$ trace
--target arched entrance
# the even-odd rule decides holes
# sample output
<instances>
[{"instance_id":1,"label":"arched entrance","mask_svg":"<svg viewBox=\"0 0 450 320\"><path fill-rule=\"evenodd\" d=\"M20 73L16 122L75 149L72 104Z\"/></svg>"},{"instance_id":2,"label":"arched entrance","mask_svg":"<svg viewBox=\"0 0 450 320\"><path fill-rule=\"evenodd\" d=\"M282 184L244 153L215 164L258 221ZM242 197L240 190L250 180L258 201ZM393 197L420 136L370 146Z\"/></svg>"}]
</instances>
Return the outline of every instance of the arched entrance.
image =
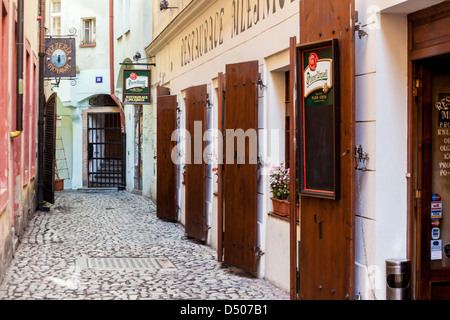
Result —
<instances>
[{"instance_id":1,"label":"arched entrance","mask_svg":"<svg viewBox=\"0 0 450 320\"><path fill-rule=\"evenodd\" d=\"M124 172L125 163L124 158L122 132L120 113L120 109L109 95L98 95L90 99L90 105L92 106L83 112L83 186L89 188L121 188L125 177Z\"/></svg>"}]
</instances>

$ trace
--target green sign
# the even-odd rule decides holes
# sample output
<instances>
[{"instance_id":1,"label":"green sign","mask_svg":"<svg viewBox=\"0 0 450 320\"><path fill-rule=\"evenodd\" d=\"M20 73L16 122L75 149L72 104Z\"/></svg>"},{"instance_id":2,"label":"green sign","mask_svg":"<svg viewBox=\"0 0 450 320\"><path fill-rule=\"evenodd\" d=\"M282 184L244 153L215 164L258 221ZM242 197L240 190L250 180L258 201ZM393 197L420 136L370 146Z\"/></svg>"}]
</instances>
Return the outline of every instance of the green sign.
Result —
<instances>
[{"instance_id":1,"label":"green sign","mask_svg":"<svg viewBox=\"0 0 450 320\"><path fill-rule=\"evenodd\" d=\"M151 82L151 75L150 70L124 70L123 93L123 104L150 104L151 102L150 86Z\"/></svg>"},{"instance_id":2,"label":"green sign","mask_svg":"<svg viewBox=\"0 0 450 320\"><path fill-rule=\"evenodd\" d=\"M300 150L301 154L300 161L300 191L301 195L330 199L338 199L340 190L339 153L340 114L339 109L339 79L338 56L338 40L332 40L298 46L298 72L300 116Z\"/></svg>"}]
</instances>

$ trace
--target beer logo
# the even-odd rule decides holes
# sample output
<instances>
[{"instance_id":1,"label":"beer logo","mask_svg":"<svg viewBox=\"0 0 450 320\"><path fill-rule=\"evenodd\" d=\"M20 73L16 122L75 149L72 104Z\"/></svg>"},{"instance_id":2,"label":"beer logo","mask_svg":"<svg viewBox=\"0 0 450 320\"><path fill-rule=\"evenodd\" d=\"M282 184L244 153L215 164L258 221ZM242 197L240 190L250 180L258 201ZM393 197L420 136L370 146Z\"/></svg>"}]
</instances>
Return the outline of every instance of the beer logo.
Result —
<instances>
[{"instance_id":1,"label":"beer logo","mask_svg":"<svg viewBox=\"0 0 450 320\"><path fill-rule=\"evenodd\" d=\"M332 59L319 59L318 53L312 52L308 57L308 65L304 73L304 96L307 97L314 92L321 89L324 94L327 94L333 86L332 63Z\"/></svg>"},{"instance_id":2,"label":"beer logo","mask_svg":"<svg viewBox=\"0 0 450 320\"><path fill-rule=\"evenodd\" d=\"M314 52L310 54L309 59L309 67L312 72L316 71L317 67L317 63L319 59L318 55Z\"/></svg>"}]
</instances>

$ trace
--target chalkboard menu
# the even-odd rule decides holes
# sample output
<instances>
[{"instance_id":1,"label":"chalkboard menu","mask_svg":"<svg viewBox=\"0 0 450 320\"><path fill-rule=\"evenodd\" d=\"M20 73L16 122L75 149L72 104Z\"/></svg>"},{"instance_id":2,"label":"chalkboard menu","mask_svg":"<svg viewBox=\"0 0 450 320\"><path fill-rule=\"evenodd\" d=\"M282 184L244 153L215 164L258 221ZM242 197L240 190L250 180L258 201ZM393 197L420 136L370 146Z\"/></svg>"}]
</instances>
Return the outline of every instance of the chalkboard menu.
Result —
<instances>
[{"instance_id":1,"label":"chalkboard menu","mask_svg":"<svg viewBox=\"0 0 450 320\"><path fill-rule=\"evenodd\" d=\"M339 199L339 140L339 77L338 54L338 39L304 45L297 47L298 93L300 126L299 127L300 135L299 139L300 151L300 193L304 195L330 199Z\"/></svg>"}]
</instances>

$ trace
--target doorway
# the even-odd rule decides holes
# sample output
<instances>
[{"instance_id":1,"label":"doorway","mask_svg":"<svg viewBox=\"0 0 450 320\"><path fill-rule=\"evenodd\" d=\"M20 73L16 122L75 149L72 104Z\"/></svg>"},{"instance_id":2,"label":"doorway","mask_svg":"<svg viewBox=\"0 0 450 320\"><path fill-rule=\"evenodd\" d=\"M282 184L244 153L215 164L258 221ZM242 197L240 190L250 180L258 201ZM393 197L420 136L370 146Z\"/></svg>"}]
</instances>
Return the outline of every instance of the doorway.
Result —
<instances>
[{"instance_id":1,"label":"doorway","mask_svg":"<svg viewBox=\"0 0 450 320\"><path fill-rule=\"evenodd\" d=\"M439 56L415 62L414 67L417 76L416 85L417 92L415 102L417 113L415 118L416 142L415 164L416 174L416 187L414 231L414 263L417 276L415 290L415 298L421 300L450 300L450 222L448 212L450 206L450 54Z\"/></svg>"},{"instance_id":2,"label":"doorway","mask_svg":"<svg viewBox=\"0 0 450 320\"><path fill-rule=\"evenodd\" d=\"M135 163L135 174L134 189L138 194L142 194L143 186L143 126L143 105L136 105L135 108Z\"/></svg>"},{"instance_id":3,"label":"doorway","mask_svg":"<svg viewBox=\"0 0 450 320\"><path fill-rule=\"evenodd\" d=\"M122 158L123 153L122 146L122 138L120 118L120 113L89 113L88 116L88 186L90 188L120 188L122 181L122 167L123 163Z\"/></svg>"},{"instance_id":4,"label":"doorway","mask_svg":"<svg viewBox=\"0 0 450 320\"><path fill-rule=\"evenodd\" d=\"M448 119L450 107L450 29L450 2L443 2L436 5L413 13L408 16L409 40L409 81L410 85L409 139L411 179L409 189L410 199L409 212L409 253L412 265L412 298L416 300L450 300L450 223L447 211L450 207L450 169L450 123Z\"/></svg>"}]
</instances>

